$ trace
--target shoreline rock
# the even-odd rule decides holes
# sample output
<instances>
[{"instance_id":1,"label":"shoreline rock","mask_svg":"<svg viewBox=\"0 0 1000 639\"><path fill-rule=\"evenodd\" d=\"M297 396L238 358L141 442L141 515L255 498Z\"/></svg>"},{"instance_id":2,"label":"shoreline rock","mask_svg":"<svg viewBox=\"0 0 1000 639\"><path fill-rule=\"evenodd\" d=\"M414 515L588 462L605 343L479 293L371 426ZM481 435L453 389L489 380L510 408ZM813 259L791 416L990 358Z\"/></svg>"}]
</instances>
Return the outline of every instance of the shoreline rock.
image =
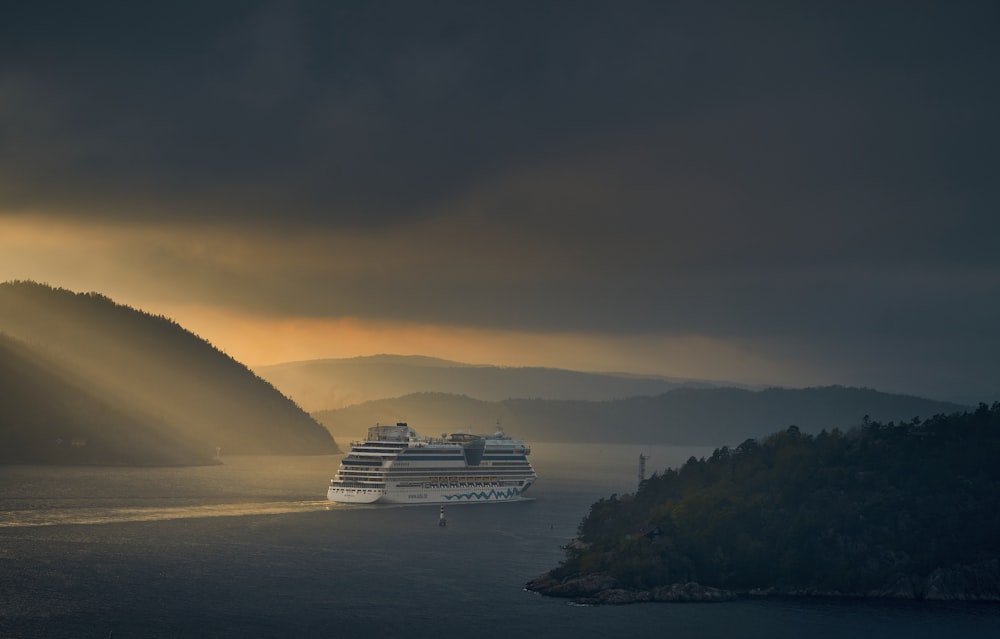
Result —
<instances>
[{"instance_id":1,"label":"shoreline rock","mask_svg":"<svg viewBox=\"0 0 1000 639\"><path fill-rule=\"evenodd\" d=\"M528 582L525 589L548 596L572 599L574 603L586 605L619 605L650 602L679 603L715 603L735 600L738 595L734 592L701 585L696 583L680 583L657 587L647 590L639 590L622 588L618 580L607 574L582 575L558 579L550 573L545 573Z\"/></svg>"},{"instance_id":2,"label":"shoreline rock","mask_svg":"<svg viewBox=\"0 0 1000 639\"><path fill-rule=\"evenodd\" d=\"M733 591L706 586L694 582L665 585L643 590L626 588L610 574L602 573L557 578L548 572L533 579L525 585L525 589L548 596L572 599L575 603L591 605L616 605L651 602L692 603L715 603L735 600L739 597L800 597L911 601L943 601L1000 602L1000 559L993 558L970 564L962 564L935 570L925 577L901 573L889 580L882 588L860 592L829 591L806 587L779 588L772 587Z\"/></svg>"}]
</instances>

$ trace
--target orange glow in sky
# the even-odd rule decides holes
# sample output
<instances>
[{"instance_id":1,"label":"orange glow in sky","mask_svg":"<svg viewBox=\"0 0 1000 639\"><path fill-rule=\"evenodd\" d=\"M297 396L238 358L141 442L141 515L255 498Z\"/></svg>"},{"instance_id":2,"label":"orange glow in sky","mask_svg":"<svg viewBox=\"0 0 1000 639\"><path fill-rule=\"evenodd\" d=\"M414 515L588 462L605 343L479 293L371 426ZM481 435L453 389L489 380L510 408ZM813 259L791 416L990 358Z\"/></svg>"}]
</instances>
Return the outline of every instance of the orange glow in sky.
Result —
<instances>
[{"instance_id":1,"label":"orange glow in sky","mask_svg":"<svg viewBox=\"0 0 1000 639\"><path fill-rule=\"evenodd\" d=\"M227 295L225 274L241 272L248 283L288 268L288 264L307 264L330 251L322 238L263 238L249 230L238 236L223 229L187 229L182 227L120 226L29 216L0 216L0 280L29 279L80 292L97 291L117 302L172 319L246 365L256 366L324 358L345 358L378 354L423 355L473 364L562 368L573 370L663 375L687 379L720 379L748 383L780 383L794 366L735 343L698 335L603 334L564 331L539 332L442 325L352 316L306 317L274 307L249 310L236 304L201 301ZM331 238L342 243L338 258L344 269L351 270L351 259L364 260L366 268L386 268L385 260L373 260L356 246L346 251L351 242L372 248L356 238ZM792 370L801 383L824 383L807 371ZM425 231L431 236L441 228Z\"/></svg>"},{"instance_id":2,"label":"orange glow in sky","mask_svg":"<svg viewBox=\"0 0 1000 639\"><path fill-rule=\"evenodd\" d=\"M378 354L424 355L473 364L508 366L536 366L600 372L622 372L669 376L690 379L712 379L724 375L730 380L760 383L762 376L770 374L775 380L783 372L763 357L734 345L702 337L622 336L576 333L535 333L359 320L355 318L328 319L277 317L258 317L234 314L226 310L201 306L179 307L165 314L235 358L252 367L295 361L329 358L345 358Z\"/></svg>"}]
</instances>

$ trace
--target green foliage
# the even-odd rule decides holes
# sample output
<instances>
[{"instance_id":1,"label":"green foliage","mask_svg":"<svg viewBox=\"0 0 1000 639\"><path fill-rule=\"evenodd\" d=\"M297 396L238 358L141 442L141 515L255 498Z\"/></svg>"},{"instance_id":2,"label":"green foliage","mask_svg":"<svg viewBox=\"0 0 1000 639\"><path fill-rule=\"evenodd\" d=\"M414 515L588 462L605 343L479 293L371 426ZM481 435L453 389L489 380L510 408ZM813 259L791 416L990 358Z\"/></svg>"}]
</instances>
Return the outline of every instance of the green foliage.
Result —
<instances>
[{"instance_id":1,"label":"green foliage","mask_svg":"<svg viewBox=\"0 0 1000 639\"><path fill-rule=\"evenodd\" d=\"M989 407L982 403L975 411L901 423L867 422L845 433L835 430L807 436L794 426L759 440L748 440L734 449L718 448L709 459L690 459L678 470L668 470L645 481L635 495L616 496L596 502L577 530L586 548L571 548L556 574L609 571L631 587L649 587L689 578L713 586L737 589L777 587L832 592L866 592L882 588L898 575L927 577L934 569L1000 555L1000 510L995 506L1000 485L1000 402Z\"/></svg>"}]
</instances>

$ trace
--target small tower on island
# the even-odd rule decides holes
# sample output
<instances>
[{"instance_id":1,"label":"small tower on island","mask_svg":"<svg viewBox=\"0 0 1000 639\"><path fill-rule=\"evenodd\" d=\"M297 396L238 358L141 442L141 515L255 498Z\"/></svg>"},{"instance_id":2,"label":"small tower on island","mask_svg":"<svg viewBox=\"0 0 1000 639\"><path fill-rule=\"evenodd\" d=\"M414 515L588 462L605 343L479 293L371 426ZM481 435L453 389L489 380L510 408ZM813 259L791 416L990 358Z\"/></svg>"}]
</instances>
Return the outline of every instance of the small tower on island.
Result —
<instances>
[{"instance_id":1,"label":"small tower on island","mask_svg":"<svg viewBox=\"0 0 1000 639\"><path fill-rule=\"evenodd\" d=\"M639 456L638 479L638 487L641 487L641 485L645 479L645 465L648 458L641 452Z\"/></svg>"}]
</instances>

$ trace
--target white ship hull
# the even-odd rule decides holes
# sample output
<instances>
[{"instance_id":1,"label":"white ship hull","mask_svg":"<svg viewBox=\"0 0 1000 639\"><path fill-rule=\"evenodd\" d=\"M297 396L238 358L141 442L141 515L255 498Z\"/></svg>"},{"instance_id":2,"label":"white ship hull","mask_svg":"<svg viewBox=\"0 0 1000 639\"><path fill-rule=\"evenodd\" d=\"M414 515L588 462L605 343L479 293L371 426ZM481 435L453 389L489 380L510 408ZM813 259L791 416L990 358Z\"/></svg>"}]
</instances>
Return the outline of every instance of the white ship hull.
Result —
<instances>
[{"instance_id":1,"label":"white ship hull","mask_svg":"<svg viewBox=\"0 0 1000 639\"><path fill-rule=\"evenodd\" d=\"M402 504L486 503L518 500L535 481L536 475L527 458L530 450L523 441L513 440L499 431L491 436L456 434L438 439L430 439L419 436L403 422L394 426L377 426L370 428L366 441L353 443L350 452L343 458L335 479L330 482L327 497L331 502L359 504L383 503Z\"/></svg>"},{"instance_id":2,"label":"white ship hull","mask_svg":"<svg viewBox=\"0 0 1000 639\"><path fill-rule=\"evenodd\" d=\"M331 486L328 490L328 500L332 502L363 504L377 503L394 504L430 504L475 503L511 501L520 499L522 494L529 488L532 482L526 482L522 487L472 486L449 488L400 488L384 490L369 490L335 487Z\"/></svg>"},{"instance_id":3,"label":"white ship hull","mask_svg":"<svg viewBox=\"0 0 1000 639\"><path fill-rule=\"evenodd\" d=\"M385 491L370 489L340 488L334 488L332 485L328 490L328 500L333 502L342 503L357 503L361 504L374 503L383 497Z\"/></svg>"}]
</instances>

